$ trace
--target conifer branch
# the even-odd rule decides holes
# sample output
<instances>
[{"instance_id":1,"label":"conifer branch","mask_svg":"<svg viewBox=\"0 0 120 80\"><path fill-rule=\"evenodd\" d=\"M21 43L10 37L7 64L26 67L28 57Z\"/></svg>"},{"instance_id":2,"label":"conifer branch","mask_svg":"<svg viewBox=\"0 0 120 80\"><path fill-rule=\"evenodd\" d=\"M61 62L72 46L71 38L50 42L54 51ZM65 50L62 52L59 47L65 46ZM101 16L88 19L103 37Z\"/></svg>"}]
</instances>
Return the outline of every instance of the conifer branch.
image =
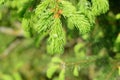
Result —
<instances>
[{"instance_id":1,"label":"conifer branch","mask_svg":"<svg viewBox=\"0 0 120 80\"><path fill-rule=\"evenodd\" d=\"M93 12L95 16L99 16L98 15L106 13L109 9L109 5L108 0L92 0L92 12Z\"/></svg>"}]
</instances>

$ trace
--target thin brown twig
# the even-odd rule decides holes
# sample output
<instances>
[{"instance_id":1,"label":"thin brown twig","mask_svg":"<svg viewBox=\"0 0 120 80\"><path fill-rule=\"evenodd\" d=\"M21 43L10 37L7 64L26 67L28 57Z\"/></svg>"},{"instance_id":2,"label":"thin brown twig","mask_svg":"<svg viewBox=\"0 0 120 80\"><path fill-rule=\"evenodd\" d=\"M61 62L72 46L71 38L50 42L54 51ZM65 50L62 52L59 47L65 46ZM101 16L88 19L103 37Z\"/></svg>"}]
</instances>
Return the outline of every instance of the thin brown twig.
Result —
<instances>
[{"instance_id":1,"label":"thin brown twig","mask_svg":"<svg viewBox=\"0 0 120 80\"><path fill-rule=\"evenodd\" d=\"M14 30L14 29L2 26L0 26L0 32L5 34L17 36L24 36L23 31L22 29Z\"/></svg>"},{"instance_id":2,"label":"thin brown twig","mask_svg":"<svg viewBox=\"0 0 120 80\"><path fill-rule=\"evenodd\" d=\"M10 53L11 53L11 52L16 46L20 44L21 41L18 39L15 40L15 41L10 44L7 48L8 49L4 49L6 50L0 55L0 58L4 58L5 57Z\"/></svg>"},{"instance_id":3,"label":"thin brown twig","mask_svg":"<svg viewBox=\"0 0 120 80\"><path fill-rule=\"evenodd\" d=\"M97 59L93 60L82 60L78 62L72 63L68 63L65 65L69 66L74 65L78 65L82 63L86 63L93 62Z\"/></svg>"}]
</instances>

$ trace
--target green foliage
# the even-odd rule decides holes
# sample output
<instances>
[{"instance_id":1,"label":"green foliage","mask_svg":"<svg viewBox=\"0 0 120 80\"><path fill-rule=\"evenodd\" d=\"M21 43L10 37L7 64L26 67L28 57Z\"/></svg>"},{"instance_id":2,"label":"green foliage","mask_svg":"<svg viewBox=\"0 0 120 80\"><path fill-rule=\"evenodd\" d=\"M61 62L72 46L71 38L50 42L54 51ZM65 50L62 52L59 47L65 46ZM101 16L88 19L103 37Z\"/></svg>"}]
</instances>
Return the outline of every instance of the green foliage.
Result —
<instances>
[{"instance_id":1,"label":"green foliage","mask_svg":"<svg viewBox=\"0 0 120 80\"><path fill-rule=\"evenodd\" d=\"M90 31L90 24L86 17L85 16L85 15L79 13L76 9L71 3L66 1L62 1L61 3L63 4L63 16L67 18L68 18L68 24L70 25L68 25L71 29L73 26L76 26L79 30L81 34L84 34ZM70 26L71 26L72 27L70 27Z\"/></svg>"},{"instance_id":2,"label":"green foliage","mask_svg":"<svg viewBox=\"0 0 120 80\"><path fill-rule=\"evenodd\" d=\"M30 32L28 31L30 31L29 20L25 18L23 18L22 22L22 26L24 30L25 33L24 34L29 37L30 36Z\"/></svg>"},{"instance_id":3,"label":"green foliage","mask_svg":"<svg viewBox=\"0 0 120 80\"><path fill-rule=\"evenodd\" d=\"M116 15L116 19L120 19L120 13Z\"/></svg>"},{"instance_id":4,"label":"green foliage","mask_svg":"<svg viewBox=\"0 0 120 80\"><path fill-rule=\"evenodd\" d=\"M46 0L44 1L40 4L39 4L35 10L35 12L36 16L40 17L42 13L43 15L45 10L46 11L47 8L51 0Z\"/></svg>"},{"instance_id":5,"label":"green foliage","mask_svg":"<svg viewBox=\"0 0 120 80\"><path fill-rule=\"evenodd\" d=\"M62 70L61 71L59 75L59 80L65 80L65 70L64 69Z\"/></svg>"},{"instance_id":6,"label":"green foliage","mask_svg":"<svg viewBox=\"0 0 120 80\"><path fill-rule=\"evenodd\" d=\"M47 76L48 78L52 78L52 76L56 71L59 67L58 65L54 65L50 67L47 71Z\"/></svg>"},{"instance_id":7,"label":"green foliage","mask_svg":"<svg viewBox=\"0 0 120 80\"><path fill-rule=\"evenodd\" d=\"M120 67L118 67L118 72L120 76Z\"/></svg>"},{"instance_id":8,"label":"green foliage","mask_svg":"<svg viewBox=\"0 0 120 80\"><path fill-rule=\"evenodd\" d=\"M4 1L5 0L0 0L0 4L2 4Z\"/></svg>"},{"instance_id":9,"label":"green foliage","mask_svg":"<svg viewBox=\"0 0 120 80\"><path fill-rule=\"evenodd\" d=\"M52 29L50 33L50 37L49 37L47 49L48 53L61 53L62 52L63 54L63 51L65 43L65 34L62 28L62 27L61 23L59 19L55 19L53 25L52 24Z\"/></svg>"},{"instance_id":10,"label":"green foliage","mask_svg":"<svg viewBox=\"0 0 120 80\"><path fill-rule=\"evenodd\" d=\"M35 21L33 22L35 22L33 26L33 29L38 32L41 36L42 34L40 33L44 33L45 32L49 34L49 36L47 48L48 53L52 54L57 53L62 53L64 52L63 48L65 44L65 35L63 30L62 29L62 23L60 19L54 19L56 18L60 18L61 15L63 15L67 21L69 29L73 29L74 26L79 29L80 33L80 34L84 34L88 32L90 32L91 29L94 23L94 19L95 17L92 12L92 6L88 5L91 3L86 0L84 1L80 0L79 4L78 5L79 9L77 11L77 8L68 1L63 0L59 1L56 1L46 0L44 1L40 4L39 4L35 10L35 16L34 14ZM103 9L105 13L107 10L106 8L105 11L103 8L100 10L96 9L99 7L94 7L94 3L95 3L93 0L93 5L94 9L93 10L95 9L99 11L100 12L95 12L95 14L97 13L101 14ZM108 5L105 5L105 7L108 7ZM102 5L97 5L100 6ZM81 5L82 4L84 5Z\"/></svg>"},{"instance_id":11,"label":"green foliage","mask_svg":"<svg viewBox=\"0 0 120 80\"><path fill-rule=\"evenodd\" d=\"M95 22L95 19L94 12L92 12L92 7L91 3L87 0L80 0L78 4L78 9L80 13L85 15L85 16L89 22L92 27Z\"/></svg>"},{"instance_id":12,"label":"green foliage","mask_svg":"<svg viewBox=\"0 0 120 80\"><path fill-rule=\"evenodd\" d=\"M82 48L86 45L83 43L78 43L76 46L75 44L74 51L76 55L76 57L81 58L87 57L85 55L85 50Z\"/></svg>"},{"instance_id":13,"label":"green foliage","mask_svg":"<svg viewBox=\"0 0 120 80\"><path fill-rule=\"evenodd\" d=\"M62 63L62 60L58 57L53 57L51 62L56 63Z\"/></svg>"},{"instance_id":14,"label":"green foliage","mask_svg":"<svg viewBox=\"0 0 120 80\"><path fill-rule=\"evenodd\" d=\"M0 0L0 26L8 26L7 28L11 28L15 30L10 30L10 32L16 30L23 29L24 34L15 37L11 36L7 36L0 33L0 43L1 41L0 48L0 80L48 80L46 79L55 80L89 80L87 79L94 80L113 80L117 79L118 75L120 75L119 63L120 59L120 29L116 26L120 26L119 19L119 12L116 16L113 11L106 13L109 9L109 5L108 0ZM19 31L16 31L11 34L15 35L19 33ZM21 43L14 47L16 48L13 48L16 43ZM0 31L5 30L1 27L0 27ZM7 29L7 30L9 35L9 29ZM14 43L11 46L12 41ZM10 51L13 54L9 54ZM5 52L8 52L7 55ZM4 53L5 48L6 50ZM106 15L100 15L104 14Z\"/></svg>"},{"instance_id":15,"label":"green foliage","mask_svg":"<svg viewBox=\"0 0 120 80\"><path fill-rule=\"evenodd\" d=\"M5 80L12 80L12 77L9 75L3 75L2 79Z\"/></svg>"},{"instance_id":16,"label":"green foliage","mask_svg":"<svg viewBox=\"0 0 120 80\"><path fill-rule=\"evenodd\" d=\"M93 80L100 80L104 79L109 80L116 80L117 75L116 77L117 71L113 69L116 69L114 68L109 65L109 67L106 66L107 69L102 68L102 70L98 73L96 78ZM111 74L107 74L109 73L110 70L111 72ZM101 76L101 74L102 74L102 75Z\"/></svg>"},{"instance_id":17,"label":"green foliage","mask_svg":"<svg viewBox=\"0 0 120 80\"><path fill-rule=\"evenodd\" d=\"M97 0L92 0L92 11L95 16L105 13L107 13L105 12L109 10L109 5L108 0L99 0L95 1Z\"/></svg>"},{"instance_id":18,"label":"green foliage","mask_svg":"<svg viewBox=\"0 0 120 80\"><path fill-rule=\"evenodd\" d=\"M78 77L79 75L79 73L78 66L75 66L73 71L73 75Z\"/></svg>"},{"instance_id":19,"label":"green foliage","mask_svg":"<svg viewBox=\"0 0 120 80\"><path fill-rule=\"evenodd\" d=\"M57 73L58 69L59 71L61 67L60 65L62 65L63 61L58 57L53 57L49 65L49 67L47 71L47 76L48 78L52 78L52 77L56 71ZM64 80L65 76L65 69L63 67L59 74L59 80ZM64 66L64 65L63 64L63 66Z\"/></svg>"},{"instance_id":20,"label":"green foliage","mask_svg":"<svg viewBox=\"0 0 120 80\"><path fill-rule=\"evenodd\" d=\"M13 74L13 78L16 80L22 80L21 75L20 77L20 73L16 72Z\"/></svg>"},{"instance_id":21,"label":"green foliage","mask_svg":"<svg viewBox=\"0 0 120 80\"><path fill-rule=\"evenodd\" d=\"M120 50L120 34L119 34L116 39L114 47L114 50L115 52L119 52Z\"/></svg>"},{"instance_id":22,"label":"green foliage","mask_svg":"<svg viewBox=\"0 0 120 80\"><path fill-rule=\"evenodd\" d=\"M31 25L29 25L28 29L26 29L28 25L27 24L28 22L30 24L32 24L33 23L32 29L33 29L39 33L37 34L43 35L44 32L48 33L49 35L48 43L47 48L47 52L51 54L58 53L63 53L64 51L64 46L66 41L65 40L65 34L63 29L62 28L62 24L63 24L60 19L60 16L64 16L65 20L67 20L68 26L66 26L73 30L74 26L80 31L80 34L84 34L90 32L91 29L94 23L94 19L95 17L92 12L93 12L95 11L92 11L92 6L90 6L90 2L86 0L85 1L81 0L80 1L78 5L78 11L77 9L71 2L63 0L59 1L44 0L46 1L42 1L41 4L39 4L35 10L34 19L34 23L31 19L30 23L29 22L28 20L24 20L23 18L23 27L24 26L26 26L25 29L27 32L30 32L30 29L29 29ZM95 12L95 15L96 13L100 14L103 13L107 11L107 9L104 10L104 5L103 8L99 10L97 6L94 6L95 2L93 1L93 9L97 10L100 12ZM105 7L107 7L109 6L105 4ZM100 5L96 4L99 6L102 6ZM24 25L25 23L27 25Z\"/></svg>"}]
</instances>

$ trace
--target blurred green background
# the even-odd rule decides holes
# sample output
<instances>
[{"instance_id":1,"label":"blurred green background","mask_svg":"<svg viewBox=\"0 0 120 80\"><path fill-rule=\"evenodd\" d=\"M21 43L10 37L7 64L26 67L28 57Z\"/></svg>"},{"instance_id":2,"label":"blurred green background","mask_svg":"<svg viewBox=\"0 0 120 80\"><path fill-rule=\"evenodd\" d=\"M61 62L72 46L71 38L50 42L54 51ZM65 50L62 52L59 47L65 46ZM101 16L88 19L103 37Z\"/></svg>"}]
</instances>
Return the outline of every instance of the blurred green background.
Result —
<instances>
[{"instance_id":1,"label":"blurred green background","mask_svg":"<svg viewBox=\"0 0 120 80\"><path fill-rule=\"evenodd\" d=\"M65 51L64 54L62 54L60 58L67 63L71 63L70 65L67 66L66 75L65 80L120 80L118 67L120 66L120 0L109 0L110 9L107 13L97 17L95 27L90 34L87 34L82 36L78 35L78 33L77 29L73 30L74 31L69 30L67 33L67 43L65 47ZM24 12L25 11L21 11L22 4L28 0L22 0L20 1L15 1L14 3L10 2L6 3L6 5L0 5L0 80L57 80L58 75L59 71L54 74L52 78L52 79L47 78L46 73L49 64L54 56L48 55L46 52L46 38L41 40L39 40L35 37L30 38L26 38L23 33L23 31L21 27L21 22L22 16L21 16ZM71 73L73 73L73 69L75 65L73 64L72 63L76 63L79 67L80 68L78 77L76 77ZM79 56L84 56L85 52L88 57L90 56L89 60L85 59L86 60L82 62L84 63L79 63ZM75 6L78 0L68 0L75 4ZM87 61L94 60L95 58L95 61L89 63L90 62L85 62ZM36 0L36 2L40 2L42 0ZM100 56L100 58L93 57L95 56ZM33 4L37 6L37 3ZM59 55L54 55L57 56Z\"/></svg>"}]
</instances>

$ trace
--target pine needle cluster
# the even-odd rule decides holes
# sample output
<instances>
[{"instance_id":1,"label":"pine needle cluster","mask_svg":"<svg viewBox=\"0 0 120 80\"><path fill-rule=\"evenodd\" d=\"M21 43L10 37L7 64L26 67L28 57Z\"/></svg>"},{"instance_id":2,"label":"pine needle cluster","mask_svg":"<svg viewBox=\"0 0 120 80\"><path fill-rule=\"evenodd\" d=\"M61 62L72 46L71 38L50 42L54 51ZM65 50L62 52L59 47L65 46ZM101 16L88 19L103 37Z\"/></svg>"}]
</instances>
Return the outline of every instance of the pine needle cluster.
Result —
<instances>
[{"instance_id":1,"label":"pine needle cluster","mask_svg":"<svg viewBox=\"0 0 120 80\"><path fill-rule=\"evenodd\" d=\"M22 22L23 24L23 28L26 32L26 33L30 32L29 30L33 29L34 32L35 30L38 34L42 35L44 33L48 33L49 36L47 44L47 49L48 53L52 54L57 53L63 53L64 51L65 41L66 43L65 36L66 35L64 29L64 28L62 24L61 17L65 17L64 18L67 22L67 26L64 27L68 27L70 29L74 29L74 27L78 28L79 31L82 35L87 33L90 32L94 25L95 17L101 14L106 12L109 8L108 1L106 0L98 0L100 1L93 0L90 2L87 0L80 0L78 4L78 7L75 7L71 2L64 0L44 0L30 13L25 13L30 15L28 19L26 19L26 14L24 17ZM105 4L102 4L103 3Z\"/></svg>"}]
</instances>

